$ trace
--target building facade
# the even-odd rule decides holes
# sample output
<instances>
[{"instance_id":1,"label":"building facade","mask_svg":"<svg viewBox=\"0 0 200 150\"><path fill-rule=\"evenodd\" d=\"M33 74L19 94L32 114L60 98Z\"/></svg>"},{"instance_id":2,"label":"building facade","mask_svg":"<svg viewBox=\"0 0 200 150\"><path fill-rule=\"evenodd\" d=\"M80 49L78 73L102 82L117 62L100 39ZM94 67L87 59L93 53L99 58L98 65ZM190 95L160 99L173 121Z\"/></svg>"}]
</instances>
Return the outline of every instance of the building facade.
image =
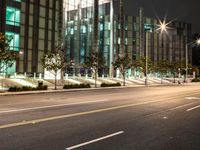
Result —
<instances>
[{"instance_id":1,"label":"building facade","mask_svg":"<svg viewBox=\"0 0 200 150\"><path fill-rule=\"evenodd\" d=\"M41 58L46 52L55 50L56 45L61 44L63 45L67 61L73 61L76 74L82 73L85 57L89 55L92 50L94 35L94 28L93 24L94 14L93 4L94 0L0 0L0 32L3 32L14 37L11 43L11 50L13 50L21 52L20 58L17 60L12 72L42 73L44 69L42 67L40 61ZM143 56L146 56L146 39L148 39L148 57L155 63L163 59L171 61L182 61L186 59L185 46L191 38L191 25L183 22L172 21L169 25L170 27L167 34L158 32L155 32L159 20L157 19L145 17L143 9L140 9L138 16L125 16L124 25L124 42L125 52L127 52L132 61L139 59ZM112 63L116 57L120 54L120 45L121 41L120 36L120 29L119 4L117 1L109 0L99 0L99 4L98 43L98 49L106 60L106 65L109 69L103 73L112 75ZM189 49L189 62L192 62L192 56ZM146 35L145 29L153 31L147 34Z\"/></svg>"},{"instance_id":2,"label":"building facade","mask_svg":"<svg viewBox=\"0 0 200 150\"><path fill-rule=\"evenodd\" d=\"M58 17L60 11L59 10L60 5L59 1L55 0L0 0L0 32L2 32L9 36L12 36L12 40L10 44L10 50L18 51L20 56L12 68L7 71L8 74L14 72L23 73L25 72L30 73L34 73L34 72L38 73L43 72L43 69L40 62L41 58L45 52L50 51L54 51L55 47L59 40L60 35L58 34L59 30L59 23L62 24L62 20L58 21L60 17Z\"/></svg>"},{"instance_id":3,"label":"building facade","mask_svg":"<svg viewBox=\"0 0 200 150\"><path fill-rule=\"evenodd\" d=\"M124 36L125 34L124 43L125 51L129 56L132 62L142 57L146 57L146 50L148 46L147 56L155 63L161 60L166 60L170 61L183 62L186 58L186 48L185 46L191 39L192 34L191 29L191 25L183 22L173 21L168 25L169 27L166 33L162 33L157 30L160 20L153 18L146 17L144 14L144 10L140 9L138 16L125 16L124 25ZM88 0L82 1L76 0L72 2L68 1L67 5L65 7L65 15L66 13L65 24L66 30L65 35L66 55L69 61L71 60L75 63L75 67L78 73L81 68L85 57L92 51L93 37L93 7L92 0ZM111 65L113 61L120 53L120 46L121 42L120 33L120 27L119 6L118 2L100 0L99 3L99 50L102 54L106 60L106 64L111 70ZM189 50L188 56L190 64L192 61L192 56L191 50ZM146 42L148 38L148 45L146 45ZM144 32L148 29L151 31ZM108 75L111 72L107 72Z\"/></svg>"}]
</instances>

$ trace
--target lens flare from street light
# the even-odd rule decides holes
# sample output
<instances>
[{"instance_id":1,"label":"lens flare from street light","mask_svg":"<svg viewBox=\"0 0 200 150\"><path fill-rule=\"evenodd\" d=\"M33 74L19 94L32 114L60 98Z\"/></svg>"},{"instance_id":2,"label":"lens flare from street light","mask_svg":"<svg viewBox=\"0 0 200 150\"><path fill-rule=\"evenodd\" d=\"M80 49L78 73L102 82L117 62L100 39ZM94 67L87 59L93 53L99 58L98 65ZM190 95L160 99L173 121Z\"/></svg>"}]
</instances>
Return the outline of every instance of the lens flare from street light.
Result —
<instances>
[{"instance_id":1,"label":"lens flare from street light","mask_svg":"<svg viewBox=\"0 0 200 150\"><path fill-rule=\"evenodd\" d=\"M166 31L166 26L165 22L161 23L160 26L161 32L165 31L166 33L167 29Z\"/></svg>"},{"instance_id":2,"label":"lens flare from street light","mask_svg":"<svg viewBox=\"0 0 200 150\"><path fill-rule=\"evenodd\" d=\"M200 38L198 40L197 38L197 42L196 40L198 46L199 44L200 46Z\"/></svg>"},{"instance_id":3,"label":"lens flare from street light","mask_svg":"<svg viewBox=\"0 0 200 150\"><path fill-rule=\"evenodd\" d=\"M166 22L166 20L163 21L159 20L158 29L157 27L156 31L161 31L161 35L163 32L167 33L167 29L169 29L168 25L172 22Z\"/></svg>"}]
</instances>

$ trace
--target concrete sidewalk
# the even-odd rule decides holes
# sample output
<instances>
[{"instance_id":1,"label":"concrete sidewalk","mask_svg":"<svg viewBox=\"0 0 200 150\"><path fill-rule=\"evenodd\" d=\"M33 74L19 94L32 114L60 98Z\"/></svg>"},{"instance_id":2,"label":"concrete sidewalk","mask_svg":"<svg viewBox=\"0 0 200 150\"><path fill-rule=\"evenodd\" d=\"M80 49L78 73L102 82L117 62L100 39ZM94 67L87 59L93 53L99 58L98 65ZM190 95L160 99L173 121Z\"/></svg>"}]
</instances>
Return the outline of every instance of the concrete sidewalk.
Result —
<instances>
[{"instance_id":1,"label":"concrete sidewalk","mask_svg":"<svg viewBox=\"0 0 200 150\"><path fill-rule=\"evenodd\" d=\"M55 90L51 88L47 90L35 91L28 91L16 92L0 91L0 96L4 96L21 95L38 94L54 93L65 92L76 92L83 91L100 90L113 89L128 88L139 87L137 88L142 87L146 87L145 86L146 85L128 85L126 86L109 87L101 87L93 88L95 87L89 88L85 88L69 89L62 89L62 87L58 88L58 90ZM147 87L160 86L173 86L178 84L170 83L172 84L150 84L146 86ZM182 85L186 85L186 84L180 84ZM191 85L192 84L188 84L187 85Z\"/></svg>"}]
</instances>

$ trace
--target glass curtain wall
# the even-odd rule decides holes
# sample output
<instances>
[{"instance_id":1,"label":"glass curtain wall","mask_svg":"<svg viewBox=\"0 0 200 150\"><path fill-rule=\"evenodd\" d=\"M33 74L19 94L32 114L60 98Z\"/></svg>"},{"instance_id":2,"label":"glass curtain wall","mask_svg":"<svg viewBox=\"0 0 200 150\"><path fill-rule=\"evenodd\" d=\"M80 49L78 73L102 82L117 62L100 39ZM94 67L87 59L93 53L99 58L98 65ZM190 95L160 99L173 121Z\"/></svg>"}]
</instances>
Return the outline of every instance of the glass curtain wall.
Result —
<instances>
[{"instance_id":1,"label":"glass curtain wall","mask_svg":"<svg viewBox=\"0 0 200 150\"><path fill-rule=\"evenodd\" d=\"M3 29L3 31L11 40L9 44L10 46L10 50L12 51L19 52L20 50L20 32L21 16L21 11L19 5L16 4L20 4L21 0L14 0L14 2L10 4L8 3L6 3L5 14L5 29ZM11 67L6 64L0 64L4 66L3 68L3 72L7 74L12 74L16 72L17 65L18 61L14 61L12 67Z\"/></svg>"},{"instance_id":2,"label":"glass curtain wall","mask_svg":"<svg viewBox=\"0 0 200 150\"><path fill-rule=\"evenodd\" d=\"M79 73L83 74L84 73L84 69L82 69L82 65L84 62L85 57L88 56L92 49L93 30L93 14L94 16L93 8L93 4L94 0L64 0L64 14L65 22L64 26L65 30L65 39L64 43L65 47L67 60L73 62L73 68L75 68L76 74ZM110 1L108 0L99 0L99 35L99 51L103 53L101 54L107 59L109 58L108 54L108 50L109 46L105 49L105 45L106 41L104 40L107 40L107 44L109 44L109 38L105 39L106 32L105 28L107 27L108 29L108 21L106 24L106 4ZM109 34L108 32L107 35Z\"/></svg>"}]
</instances>

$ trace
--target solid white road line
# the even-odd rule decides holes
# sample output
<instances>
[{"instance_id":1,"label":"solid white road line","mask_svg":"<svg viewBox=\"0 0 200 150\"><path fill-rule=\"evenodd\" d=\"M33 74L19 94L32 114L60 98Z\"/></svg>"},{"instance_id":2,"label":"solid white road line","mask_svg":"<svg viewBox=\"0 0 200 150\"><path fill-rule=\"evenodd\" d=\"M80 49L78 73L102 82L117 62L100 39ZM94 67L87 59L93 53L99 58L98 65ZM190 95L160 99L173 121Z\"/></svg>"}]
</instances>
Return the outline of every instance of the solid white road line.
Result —
<instances>
[{"instance_id":1,"label":"solid white road line","mask_svg":"<svg viewBox=\"0 0 200 150\"><path fill-rule=\"evenodd\" d=\"M105 100L99 100L91 101L87 101L75 103L62 104L54 105L44 106L36 107L26 108L20 109L16 109L8 110L0 111L0 114L5 113L19 112L23 111L34 110L40 109L51 108L57 107L68 106L75 105L84 104L95 103L108 101L108 99L103 99Z\"/></svg>"},{"instance_id":2,"label":"solid white road line","mask_svg":"<svg viewBox=\"0 0 200 150\"><path fill-rule=\"evenodd\" d=\"M200 100L200 98L198 97L185 97L185 99L189 99L189 100L193 99Z\"/></svg>"},{"instance_id":3,"label":"solid white road line","mask_svg":"<svg viewBox=\"0 0 200 150\"><path fill-rule=\"evenodd\" d=\"M124 133L124 131L120 131L115 133L99 138L86 142L73 146L66 148L66 150L72 150L83 146L88 145L92 143L99 142L97 141L102 141L102 140L110 138Z\"/></svg>"},{"instance_id":4,"label":"solid white road line","mask_svg":"<svg viewBox=\"0 0 200 150\"><path fill-rule=\"evenodd\" d=\"M191 105L195 103L198 103L196 102L193 102L185 104L169 109L170 110L174 110L185 107Z\"/></svg>"},{"instance_id":5,"label":"solid white road line","mask_svg":"<svg viewBox=\"0 0 200 150\"><path fill-rule=\"evenodd\" d=\"M187 111L189 112L190 111L200 108L200 105L196 106L186 110Z\"/></svg>"}]
</instances>

